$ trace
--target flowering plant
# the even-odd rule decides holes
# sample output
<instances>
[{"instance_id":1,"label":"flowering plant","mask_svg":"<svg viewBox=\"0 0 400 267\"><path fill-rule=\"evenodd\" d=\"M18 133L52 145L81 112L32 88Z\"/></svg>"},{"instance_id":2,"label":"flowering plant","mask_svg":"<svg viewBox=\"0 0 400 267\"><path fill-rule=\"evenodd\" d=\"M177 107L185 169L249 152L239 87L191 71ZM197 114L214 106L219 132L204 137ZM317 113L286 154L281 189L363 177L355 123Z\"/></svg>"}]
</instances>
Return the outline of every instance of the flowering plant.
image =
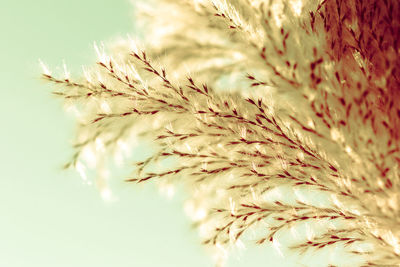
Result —
<instances>
[{"instance_id":1,"label":"flowering plant","mask_svg":"<svg viewBox=\"0 0 400 267\"><path fill-rule=\"evenodd\" d=\"M399 167L400 159L399 141L400 113L400 3L396 0L326 0L322 1L292 0L156 0L141 5L140 21L145 23L145 49L141 49L132 39L116 44L109 56L98 47L99 62L86 71L81 79L57 78L45 69L42 77L61 86L54 93L62 97L79 112L79 128L75 146L76 152L68 166L74 166L81 170L89 151L94 151L94 164L101 164L102 156L119 147L128 146L132 137L153 140L155 151L148 159L136 163L135 171L126 181L139 183L155 179L165 188L181 183L190 194L185 207L199 229L205 245L215 248L221 263L227 250L253 240L260 245L270 241L279 250L282 244L300 253L339 247L360 259L358 265L371 266L395 265L400 263L400 191ZM156 170L155 163L171 158L173 163Z\"/></svg>"}]
</instances>

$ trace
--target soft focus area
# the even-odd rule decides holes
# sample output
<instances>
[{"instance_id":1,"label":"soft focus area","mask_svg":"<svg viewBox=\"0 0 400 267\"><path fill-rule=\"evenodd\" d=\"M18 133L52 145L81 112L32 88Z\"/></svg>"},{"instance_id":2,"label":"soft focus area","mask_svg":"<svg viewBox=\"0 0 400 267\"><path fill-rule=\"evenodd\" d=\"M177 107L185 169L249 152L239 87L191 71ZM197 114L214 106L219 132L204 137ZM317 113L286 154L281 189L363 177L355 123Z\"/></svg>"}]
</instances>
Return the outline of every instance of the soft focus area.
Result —
<instances>
[{"instance_id":1,"label":"soft focus area","mask_svg":"<svg viewBox=\"0 0 400 267\"><path fill-rule=\"evenodd\" d=\"M123 176L114 177L118 182L114 188L119 200L108 203L104 201L95 187L84 184L75 171L62 171L62 166L72 154L71 141L74 135L74 125L72 117L68 117L62 109L62 102L51 95L51 88L40 79L41 70L37 60L41 59L54 69L62 66L64 58L73 75L81 71L81 65L91 65L96 59L92 42L108 41L131 32L133 28L131 4L127 1L79 1L75 0L63 1L6 1L1 4L0 26L3 37L0 43L0 87L2 95L0 109L2 114L0 140L1 155L0 204L0 267L52 267L167 266L211 266L211 262L199 244L196 232L191 230L189 221L185 216L178 197L168 202L152 185L134 186L122 182Z\"/></svg>"}]
</instances>

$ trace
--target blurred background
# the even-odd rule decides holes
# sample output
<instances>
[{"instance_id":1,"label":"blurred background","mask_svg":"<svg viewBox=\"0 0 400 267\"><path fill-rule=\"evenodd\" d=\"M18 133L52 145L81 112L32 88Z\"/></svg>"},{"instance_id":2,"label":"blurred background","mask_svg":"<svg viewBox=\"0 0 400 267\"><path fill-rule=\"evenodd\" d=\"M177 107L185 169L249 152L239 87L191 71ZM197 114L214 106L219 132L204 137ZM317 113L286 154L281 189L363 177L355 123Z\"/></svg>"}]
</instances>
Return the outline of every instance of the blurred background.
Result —
<instances>
[{"instance_id":1,"label":"blurred background","mask_svg":"<svg viewBox=\"0 0 400 267\"><path fill-rule=\"evenodd\" d=\"M0 82L1 98L0 167L0 267L149 267L160 266L183 267L204 267L213 266L210 258L200 243L198 236L184 213L181 192L169 200L159 194L155 186L150 184L138 186L121 182L114 187L117 200L112 202L104 201L95 187L85 184L76 172L62 170L62 166L72 154L71 146L74 135L74 119L64 112L61 99L51 96L52 87L40 80L41 70L38 63L39 58L52 69L61 68L64 60L73 74L79 73L83 65L91 65L96 61L93 43L102 41L106 43L126 34L134 35L133 7L127 0L107 1L85 0L39 0L35 1L24 0L20 1L4 1L0 8L0 27L2 35L0 43ZM280 257L278 253L268 248L263 247L246 251L231 258L229 266L294 266L298 265ZM124 177L116 176L122 182Z\"/></svg>"}]
</instances>

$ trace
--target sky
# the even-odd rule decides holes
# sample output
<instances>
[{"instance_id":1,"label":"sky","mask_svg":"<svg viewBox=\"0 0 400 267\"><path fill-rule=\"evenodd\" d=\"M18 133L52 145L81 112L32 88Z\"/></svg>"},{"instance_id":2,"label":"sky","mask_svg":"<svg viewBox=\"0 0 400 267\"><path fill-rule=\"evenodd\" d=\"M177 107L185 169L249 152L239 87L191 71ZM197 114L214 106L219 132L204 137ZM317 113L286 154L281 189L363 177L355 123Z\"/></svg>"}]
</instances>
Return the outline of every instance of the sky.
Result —
<instances>
[{"instance_id":1,"label":"sky","mask_svg":"<svg viewBox=\"0 0 400 267\"><path fill-rule=\"evenodd\" d=\"M0 9L0 28L2 35L0 46L1 131L0 136L0 266L9 267L165 267L213 267L211 259L201 245L196 230L192 229L190 222L184 213L182 195L178 195L169 201L151 184L138 186L120 182L115 187L118 201L110 202L104 201L95 187L85 184L76 172L62 170L62 166L72 154L71 146L74 133L74 120L64 112L61 100L51 95L52 87L40 79L39 58L53 69L57 69L65 62L73 73L79 73L82 65L91 65L95 61L94 42L109 42L127 34L134 34L133 7L127 0L106 1L82 0L24 0L3 2ZM231 258L229 266L293 266L293 262L285 261L272 249L258 248L246 251ZM121 181L125 177L115 177Z\"/></svg>"}]
</instances>

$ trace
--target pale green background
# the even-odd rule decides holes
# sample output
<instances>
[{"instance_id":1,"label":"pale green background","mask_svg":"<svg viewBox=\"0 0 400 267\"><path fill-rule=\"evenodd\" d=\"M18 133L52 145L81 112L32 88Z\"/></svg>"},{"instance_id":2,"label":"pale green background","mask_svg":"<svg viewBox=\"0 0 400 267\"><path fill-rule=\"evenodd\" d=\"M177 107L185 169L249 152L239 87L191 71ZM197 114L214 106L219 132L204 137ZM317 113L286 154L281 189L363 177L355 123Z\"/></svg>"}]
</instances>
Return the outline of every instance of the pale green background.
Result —
<instances>
[{"instance_id":1,"label":"pale green background","mask_svg":"<svg viewBox=\"0 0 400 267\"><path fill-rule=\"evenodd\" d=\"M180 196L168 201L158 194L156 189L150 185L139 187L131 185L121 185L117 190L119 201L105 204L94 187L85 185L75 172L62 171L60 167L73 154L70 146L73 135L74 123L62 110L62 101L51 96L51 88L40 80L39 58L54 68L61 65L64 59L74 74L79 72L81 65L91 65L96 58L92 46L94 41L107 41L134 31L132 17L133 9L128 1L68 0L39 0L3 1L0 6L0 81L1 99L0 112L1 116L0 149L0 267L147 267L160 266L183 267L189 266L198 267L212 266L211 260L199 243L197 232L191 229L189 220L185 217ZM295 266L293 262L285 262L269 249L259 248L242 254L240 262L235 258L229 266Z\"/></svg>"}]
</instances>

